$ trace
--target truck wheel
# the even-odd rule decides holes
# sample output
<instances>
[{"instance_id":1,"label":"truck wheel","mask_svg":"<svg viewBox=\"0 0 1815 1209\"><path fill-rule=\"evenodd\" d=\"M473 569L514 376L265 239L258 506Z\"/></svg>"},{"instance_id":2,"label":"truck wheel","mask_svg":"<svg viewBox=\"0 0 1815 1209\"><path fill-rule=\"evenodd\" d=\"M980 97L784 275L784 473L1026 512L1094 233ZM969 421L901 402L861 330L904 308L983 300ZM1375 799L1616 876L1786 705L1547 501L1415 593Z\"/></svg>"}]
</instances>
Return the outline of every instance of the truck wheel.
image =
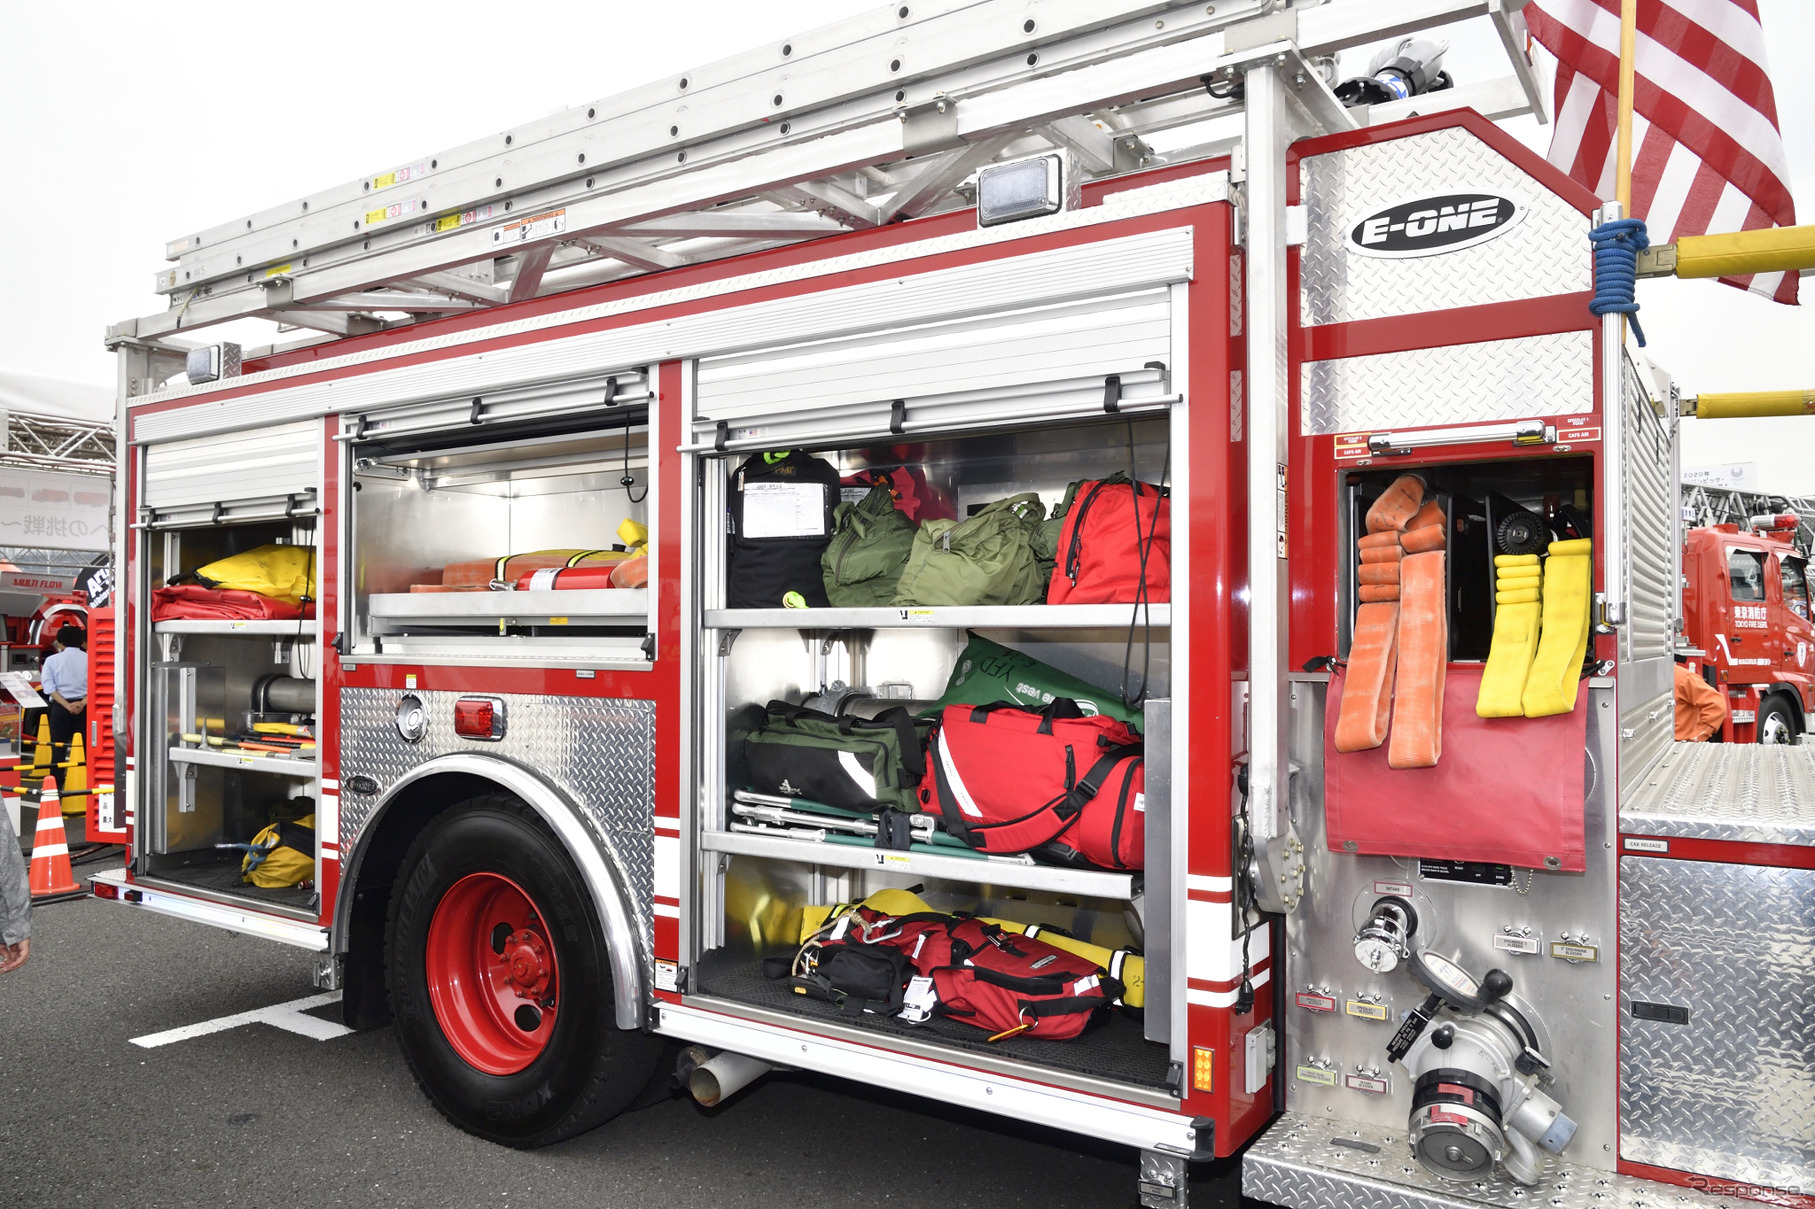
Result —
<instances>
[{"instance_id":1,"label":"truck wheel","mask_svg":"<svg viewBox=\"0 0 1815 1209\"><path fill-rule=\"evenodd\" d=\"M1761 704L1756 729L1758 744L1790 744L1794 742L1796 730L1790 709L1780 697L1771 697Z\"/></svg>"},{"instance_id":2,"label":"truck wheel","mask_svg":"<svg viewBox=\"0 0 1815 1209\"><path fill-rule=\"evenodd\" d=\"M465 1131L519 1149L547 1145L595 1127L623 1110L648 1083L663 1047L656 1037L616 1027L608 949L589 892L563 847L518 798L496 794L455 807L423 831L404 858L390 906L386 937L387 985L400 1046L416 1080L440 1112Z\"/></svg>"}]
</instances>

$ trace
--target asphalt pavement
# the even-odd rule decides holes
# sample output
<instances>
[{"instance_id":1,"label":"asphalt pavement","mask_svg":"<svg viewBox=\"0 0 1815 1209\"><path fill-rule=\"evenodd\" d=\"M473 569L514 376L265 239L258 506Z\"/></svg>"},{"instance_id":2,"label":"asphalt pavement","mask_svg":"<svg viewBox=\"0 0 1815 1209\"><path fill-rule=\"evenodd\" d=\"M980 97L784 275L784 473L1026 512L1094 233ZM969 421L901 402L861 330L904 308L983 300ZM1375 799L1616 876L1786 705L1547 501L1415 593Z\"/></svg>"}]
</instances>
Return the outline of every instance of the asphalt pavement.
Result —
<instances>
[{"instance_id":1,"label":"asphalt pavement","mask_svg":"<svg viewBox=\"0 0 1815 1209\"><path fill-rule=\"evenodd\" d=\"M770 1075L714 1111L678 1097L626 1114L590 1133L542 1151L517 1152L470 1137L447 1124L418 1092L388 1028L319 1040L255 1022L145 1050L130 1039L311 997L309 953L92 899L44 906L35 912L31 959L0 982L0 1202L33 1209L128 1204L140 1209L276 1205L626 1207L657 1209L897 1206L943 1209L1123 1209L1135 1205L1136 1155L1131 1150L814 1075ZM1199 1167L1191 1189L1191 1209L1240 1205L1237 1164ZM334 1021L338 1008L330 1005L310 1013Z\"/></svg>"}]
</instances>

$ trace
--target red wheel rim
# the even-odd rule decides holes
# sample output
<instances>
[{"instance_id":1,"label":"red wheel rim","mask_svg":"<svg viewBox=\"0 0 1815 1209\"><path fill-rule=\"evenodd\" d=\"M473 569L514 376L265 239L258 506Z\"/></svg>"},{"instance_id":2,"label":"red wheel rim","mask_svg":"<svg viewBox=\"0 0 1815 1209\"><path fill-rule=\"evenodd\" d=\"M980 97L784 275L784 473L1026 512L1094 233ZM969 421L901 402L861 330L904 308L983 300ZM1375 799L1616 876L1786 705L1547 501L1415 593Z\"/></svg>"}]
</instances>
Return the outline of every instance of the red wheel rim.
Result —
<instances>
[{"instance_id":1,"label":"red wheel rim","mask_svg":"<svg viewBox=\"0 0 1815 1209\"><path fill-rule=\"evenodd\" d=\"M441 1030L457 1053L474 1068L492 1075L511 1075L529 1066L545 1049L555 1025L558 970L555 952L543 914L529 896L512 880L493 873L474 873L451 885L438 905L429 925L425 963L430 1001Z\"/></svg>"}]
</instances>

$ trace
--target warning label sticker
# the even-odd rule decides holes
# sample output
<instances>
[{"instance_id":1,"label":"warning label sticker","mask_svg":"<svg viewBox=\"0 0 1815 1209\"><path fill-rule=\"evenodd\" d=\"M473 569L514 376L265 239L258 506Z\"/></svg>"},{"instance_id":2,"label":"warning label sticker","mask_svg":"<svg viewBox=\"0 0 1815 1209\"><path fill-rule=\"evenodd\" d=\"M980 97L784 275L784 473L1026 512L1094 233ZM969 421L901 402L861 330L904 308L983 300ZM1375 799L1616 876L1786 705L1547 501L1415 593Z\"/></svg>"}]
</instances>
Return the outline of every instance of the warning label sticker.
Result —
<instances>
[{"instance_id":1,"label":"warning label sticker","mask_svg":"<svg viewBox=\"0 0 1815 1209\"><path fill-rule=\"evenodd\" d=\"M532 241L564 232L567 228L566 211L562 208L506 223L492 230L493 244L505 244Z\"/></svg>"}]
</instances>

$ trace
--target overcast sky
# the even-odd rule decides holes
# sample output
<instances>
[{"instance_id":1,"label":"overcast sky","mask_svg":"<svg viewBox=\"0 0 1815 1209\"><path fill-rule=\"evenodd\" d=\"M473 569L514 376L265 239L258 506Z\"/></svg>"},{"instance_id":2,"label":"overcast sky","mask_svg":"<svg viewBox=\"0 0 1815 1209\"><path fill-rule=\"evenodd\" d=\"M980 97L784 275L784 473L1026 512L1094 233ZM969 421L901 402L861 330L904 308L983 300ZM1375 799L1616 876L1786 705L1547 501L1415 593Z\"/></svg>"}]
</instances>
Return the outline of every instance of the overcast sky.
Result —
<instances>
[{"instance_id":1,"label":"overcast sky","mask_svg":"<svg viewBox=\"0 0 1815 1209\"><path fill-rule=\"evenodd\" d=\"M114 371L100 340L108 323L161 309L151 284L167 240L564 109L864 11L873 0L671 0L664 4L542 2L516 9L492 5L215 2L40 4L0 0L0 43L11 52L0 78L0 128L14 191L0 246L14 283L0 300L0 367L107 384ZM1690 391L1815 387L1815 279L1809 279L1810 306L1789 309L1711 282L1660 281L1642 284L1643 322L1656 357ZM1815 78L1806 59L1815 46L1815 4L1808 0L1758 0L1773 61L1776 97L1803 222L1815 222ZM1684 465L1755 460L1770 489L1815 494L1815 419L1687 424ZM1453 27L1450 68L1460 81L1504 73L1482 31ZM1527 118L1512 128L1542 150L1549 134Z\"/></svg>"}]
</instances>

